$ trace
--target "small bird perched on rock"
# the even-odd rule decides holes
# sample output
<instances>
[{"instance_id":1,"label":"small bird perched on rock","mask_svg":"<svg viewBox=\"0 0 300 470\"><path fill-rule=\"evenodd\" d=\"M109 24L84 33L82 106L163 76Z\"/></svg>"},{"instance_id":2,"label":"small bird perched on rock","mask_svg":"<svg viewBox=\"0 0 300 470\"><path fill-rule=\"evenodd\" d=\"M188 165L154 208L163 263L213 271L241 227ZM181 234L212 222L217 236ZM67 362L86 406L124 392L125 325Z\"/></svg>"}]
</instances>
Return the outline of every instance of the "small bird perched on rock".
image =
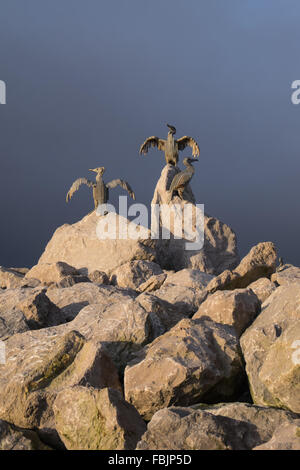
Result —
<instances>
[{"instance_id":1,"label":"small bird perched on rock","mask_svg":"<svg viewBox=\"0 0 300 470\"><path fill-rule=\"evenodd\" d=\"M194 174L195 170L191 163L194 163L199 161L197 160L192 160L194 159L188 157L183 160L183 164L187 167L186 168L185 170L175 175L171 183L170 187L168 191L169 195L169 200L171 201L174 191L177 191L178 194L181 199L183 199L183 193L187 184L189 183L192 178Z\"/></svg>"},{"instance_id":2,"label":"small bird perched on rock","mask_svg":"<svg viewBox=\"0 0 300 470\"><path fill-rule=\"evenodd\" d=\"M150 147L156 147L160 150L164 151L167 164L177 165L178 161L178 152L185 149L189 145L192 149L192 155L196 158L200 153L199 147L197 143L193 138L188 136L184 136L179 139L175 140L173 136L176 134L176 127L166 124L169 129L167 139L161 139L155 136L148 137L145 141L140 148L140 154L146 155Z\"/></svg>"},{"instance_id":3,"label":"small bird perched on rock","mask_svg":"<svg viewBox=\"0 0 300 470\"><path fill-rule=\"evenodd\" d=\"M96 173L96 183L91 181L86 178L80 178L75 180L67 194L66 198L66 202L69 202L73 195L79 188L83 184L85 184L93 189L93 196L95 208L95 211L99 205L108 203L109 197L109 189L114 188L118 185L127 191L131 197L135 200L135 194L128 183L121 179L117 179L113 180L108 183L104 183L102 177L105 171L104 166L89 170Z\"/></svg>"}]
</instances>

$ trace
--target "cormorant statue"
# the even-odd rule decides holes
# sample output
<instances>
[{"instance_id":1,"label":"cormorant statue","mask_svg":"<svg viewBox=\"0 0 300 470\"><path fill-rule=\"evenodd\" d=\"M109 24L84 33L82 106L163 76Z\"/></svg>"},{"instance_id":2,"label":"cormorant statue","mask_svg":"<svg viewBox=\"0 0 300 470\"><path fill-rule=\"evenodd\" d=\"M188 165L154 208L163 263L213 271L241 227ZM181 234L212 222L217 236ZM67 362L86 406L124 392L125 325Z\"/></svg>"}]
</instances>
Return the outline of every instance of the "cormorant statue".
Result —
<instances>
[{"instance_id":1,"label":"cormorant statue","mask_svg":"<svg viewBox=\"0 0 300 470\"><path fill-rule=\"evenodd\" d=\"M174 135L176 134L176 128L168 124L167 125L169 129L167 139L161 139L155 136L148 137L145 141L140 148L140 154L146 155L150 147L156 147L160 150L164 151L167 164L177 165L178 160L178 152L185 149L189 145L192 149L192 155L196 158L200 153L199 147L196 141L192 138L188 136L184 136L179 139L174 139Z\"/></svg>"},{"instance_id":2,"label":"cormorant statue","mask_svg":"<svg viewBox=\"0 0 300 470\"><path fill-rule=\"evenodd\" d=\"M197 161L199 160L194 160L191 158L184 158L183 163L186 167L187 168L183 171L175 175L171 183L169 190L168 189L169 195L169 200L171 201L174 191L177 191L178 194L181 199L183 199L183 193L187 184L189 183L192 178L194 174L195 170L191 163L199 162Z\"/></svg>"},{"instance_id":3,"label":"cormorant statue","mask_svg":"<svg viewBox=\"0 0 300 470\"><path fill-rule=\"evenodd\" d=\"M109 189L114 188L119 185L128 192L130 196L135 200L135 194L128 183L121 179L117 179L113 180L108 183L104 183L102 177L105 171L104 166L89 170L96 173L96 183L91 181L86 178L80 178L75 180L67 194L66 198L66 202L69 202L73 195L79 188L83 184L85 184L93 189L93 195L95 210L97 209L98 205L107 203L109 199Z\"/></svg>"}]
</instances>

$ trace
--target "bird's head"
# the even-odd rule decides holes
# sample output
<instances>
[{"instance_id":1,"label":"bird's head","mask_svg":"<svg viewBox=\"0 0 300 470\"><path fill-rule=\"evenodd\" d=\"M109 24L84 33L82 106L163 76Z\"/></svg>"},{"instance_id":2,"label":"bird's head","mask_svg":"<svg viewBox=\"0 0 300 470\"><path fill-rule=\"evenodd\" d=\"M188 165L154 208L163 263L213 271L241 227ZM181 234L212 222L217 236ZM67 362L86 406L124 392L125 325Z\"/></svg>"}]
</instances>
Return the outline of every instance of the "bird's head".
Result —
<instances>
[{"instance_id":1,"label":"bird's head","mask_svg":"<svg viewBox=\"0 0 300 470\"><path fill-rule=\"evenodd\" d=\"M187 165L188 164L199 162L198 161L197 159L194 159L190 157L186 157L185 159L184 157L183 164Z\"/></svg>"},{"instance_id":2,"label":"bird's head","mask_svg":"<svg viewBox=\"0 0 300 470\"><path fill-rule=\"evenodd\" d=\"M89 169L89 170L94 172L98 174L99 175L103 175L105 171L105 167L98 167L94 169Z\"/></svg>"},{"instance_id":3,"label":"bird's head","mask_svg":"<svg viewBox=\"0 0 300 470\"><path fill-rule=\"evenodd\" d=\"M176 134L176 128L174 126L167 124L167 126L169 129L169 133L173 135Z\"/></svg>"}]
</instances>

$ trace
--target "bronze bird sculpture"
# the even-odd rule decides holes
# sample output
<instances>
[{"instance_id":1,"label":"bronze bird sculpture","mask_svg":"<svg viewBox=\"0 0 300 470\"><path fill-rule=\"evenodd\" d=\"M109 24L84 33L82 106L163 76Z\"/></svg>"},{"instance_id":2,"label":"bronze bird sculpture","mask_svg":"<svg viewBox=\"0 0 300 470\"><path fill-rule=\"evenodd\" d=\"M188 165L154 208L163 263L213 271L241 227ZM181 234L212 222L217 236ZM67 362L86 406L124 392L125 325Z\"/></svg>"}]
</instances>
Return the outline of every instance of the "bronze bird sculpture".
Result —
<instances>
[{"instance_id":1,"label":"bronze bird sculpture","mask_svg":"<svg viewBox=\"0 0 300 470\"><path fill-rule=\"evenodd\" d=\"M195 170L191 163L199 162L197 161L199 160L194 160L191 158L186 158L183 160L183 164L187 167L184 171L180 172L174 176L169 189L169 200L171 201L174 191L177 191L178 194L181 199L183 199L183 193L187 184L189 183L192 178L194 174Z\"/></svg>"},{"instance_id":2,"label":"bronze bird sculpture","mask_svg":"<svg viewBox=\"0 0 300 470\"><path fill-rule=\"evenodd\" d=\"M192 138L188 136L184 136L179 139L174 139L174 135L176 134L176 128L168 124L167 125L169 129L167 139L161 139L155 136L149 137L147 138L140 148L140 154L146 154L151 146L156 147L160 150L164 151L167 164L177 165L178 161L178 152L185 149L189 145L192 149L192 155L196 158L200 153L199 147L196 141Z\"/></svg>"},{"instance_id":3,"label":"bronze bird sculpture","mask_svg":"<svg viewBox=\"0 0 300 470\"><path fill-rule=\"evenodd\" d=\"M108 203L109 197L109 189L114 188L119 185L128 192L130 196L135 200L135 195L129 184L125 181L121 179L117 179L113 180L108 183L104 183L102 177L105 171L104 166L89 170L96 173L96 182L92 182L86 178L80 178L75 180L67 194L66 198L66 202L69 202L73 195L79 188L83 184L85 184L93 189L93 196L95 208L95 211L99 205Z\"/></svg>"}]
</instances>

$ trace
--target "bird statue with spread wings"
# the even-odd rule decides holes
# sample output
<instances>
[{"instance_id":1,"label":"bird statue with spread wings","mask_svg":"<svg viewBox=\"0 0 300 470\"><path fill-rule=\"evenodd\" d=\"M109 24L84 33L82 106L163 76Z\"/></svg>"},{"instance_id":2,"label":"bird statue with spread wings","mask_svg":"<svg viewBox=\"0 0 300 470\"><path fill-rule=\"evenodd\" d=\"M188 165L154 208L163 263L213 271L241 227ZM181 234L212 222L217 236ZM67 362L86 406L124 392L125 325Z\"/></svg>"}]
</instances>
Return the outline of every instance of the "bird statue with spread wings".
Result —
<instances>
[{"instance_id":1,"label":"bird statue with spread wings","mask_svg":"<svg viewBox=\"0 0 300 470\"><path fill-rule=\"evenodd\" d=\"M167 164L171 164L176 166L178 162L178 155L179 151L183 150L189 145L192 149L192 154L194 158L200 155L199 147L197 143L193 138L188 136L184 136L178 139L174 139L174 135L176 134L176 127L166 124L169 129L167 139L162 139L155 136L149 137L147 138L140 148L140 154L146 155L150 147L156 147L160 150L164 151Z\"/></svg>"},{"instance_id":2,"label":"bird statue with spread wings","mask_svg":"<svg viewBox=\"0 0 300 470\"><path fill-rule=\"evenodd\" d=\"M75 180L67 194L66 198L66 202L69 202L73 195L79 188L82 184L86 184L87 186L92 188L93 192L94 205L96 210L99 205L106 204L109 199L109 189L115 188L118 185L124 189L128 192L131 198L135 199L135 194L128 183L121 179L117 179L113 180L108 183L104 183L102 177L105 171L104 166L89 170L96 173L96 182L92 182L86 178L79 178Z\"/></svg>"}]
</instances>

